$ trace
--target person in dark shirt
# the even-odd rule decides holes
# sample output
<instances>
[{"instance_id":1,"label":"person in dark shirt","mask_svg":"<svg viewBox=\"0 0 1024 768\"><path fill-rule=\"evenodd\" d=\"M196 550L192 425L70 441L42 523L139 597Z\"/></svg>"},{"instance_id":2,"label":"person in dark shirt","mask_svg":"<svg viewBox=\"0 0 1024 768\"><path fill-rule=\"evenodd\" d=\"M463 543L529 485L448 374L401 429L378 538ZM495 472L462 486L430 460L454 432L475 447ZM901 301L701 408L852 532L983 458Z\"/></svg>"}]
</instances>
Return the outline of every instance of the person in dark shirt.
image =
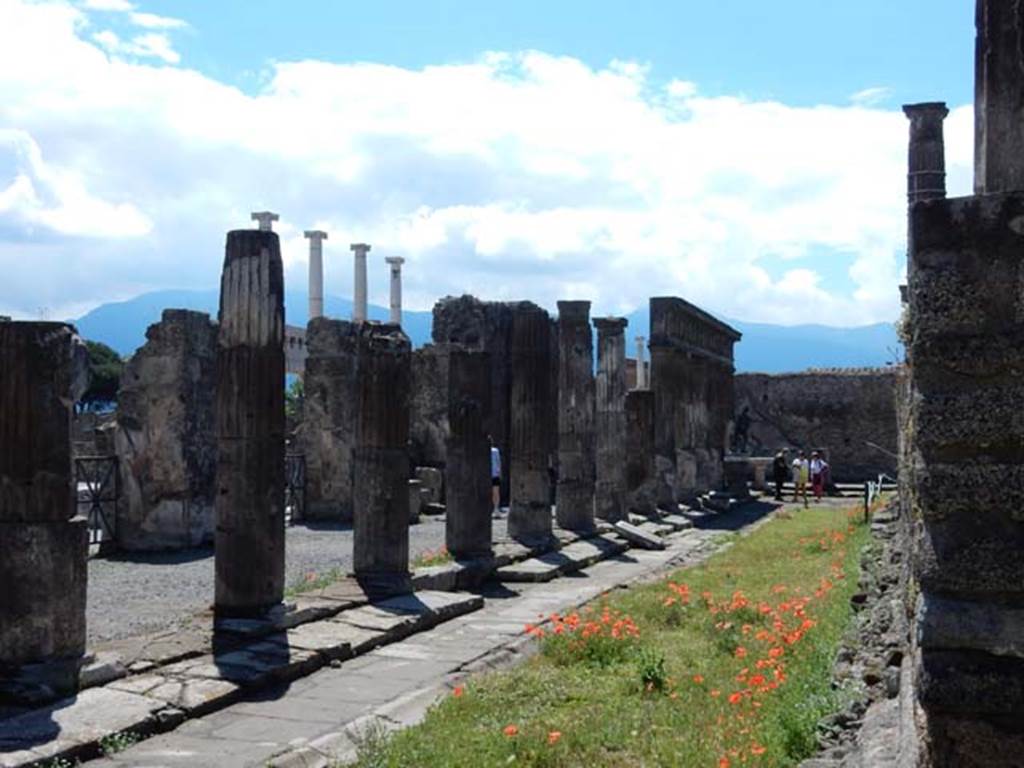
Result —
<instances>
[{"instance_id":1,"label":"person in dark shirt","mask_svg":"<svg viewBox=\"0 0 1024 768\"><path fill-rule=\"evenodd\" d=\"M772 466L772 474L775 487L775 500L783 501L782 488L789 475L789 468L783 451L778 451L774 458Z\"/></svg>"}]
</instances>

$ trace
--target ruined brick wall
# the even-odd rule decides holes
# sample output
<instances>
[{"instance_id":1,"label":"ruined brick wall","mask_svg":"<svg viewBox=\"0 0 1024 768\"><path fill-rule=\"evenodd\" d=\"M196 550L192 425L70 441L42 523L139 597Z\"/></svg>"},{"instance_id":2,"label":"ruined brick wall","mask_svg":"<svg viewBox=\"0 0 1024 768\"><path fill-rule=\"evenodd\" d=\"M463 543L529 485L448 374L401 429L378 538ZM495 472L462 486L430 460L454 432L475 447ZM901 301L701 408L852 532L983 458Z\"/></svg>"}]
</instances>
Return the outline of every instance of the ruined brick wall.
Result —
<instances>
[{"instance_id":1,"label":"ruined brick wall","mask_svg":"<svg viewBox=\"0 0 1024 768\"><path fill-rule=\"evenodd\" d=\"M749 452L758 455L770 455L781 448L826 449L835 480L856 482L876 477L880 472L895 476L897 470L898 424L896 413L896 390L897 368L886 369L842 369L775 375L753 373L739 374L735 379L737 413L749 406L751 419ZM880 446L883 450L869 446L868 442Z\"/></svg>"},{"instance_id":2,"label":"ruined brick wall","mask_svg":"<svg viewBox=\"0 0 1024 768\"><path fill-rule=\"evenodd\" d=\"M410 430L410 459L414 467L421 466L443 468L446 464L446 443L449 431L448 422L448 345L431 344L413 351L411 363Z\"/></svg>"}]
</instances>

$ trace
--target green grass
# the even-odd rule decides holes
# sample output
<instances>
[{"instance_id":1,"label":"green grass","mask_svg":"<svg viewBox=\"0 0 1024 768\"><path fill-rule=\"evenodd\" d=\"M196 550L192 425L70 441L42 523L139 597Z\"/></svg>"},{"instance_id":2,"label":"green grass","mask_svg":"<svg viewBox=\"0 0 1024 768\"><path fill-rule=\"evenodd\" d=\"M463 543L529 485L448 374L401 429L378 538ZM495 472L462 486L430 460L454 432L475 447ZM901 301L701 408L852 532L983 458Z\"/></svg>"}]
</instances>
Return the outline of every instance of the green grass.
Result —
<instances>
[{"instance_id":1,"label":"green grass","mask_svg":"<svg viewBox=\"0 0 1024 768\"><path fill-rule=\"evenodd\" d=\"M841 705L830 683L832 659L851 614L848 598L856 591L858 555L869 537L859 508L816 507L772 520L700 566L676 572L669 579L618 591L576 616L560 616L543 627L542 653L516 669L477 678L430 709L422 724L364 744L357 764L362 768L390 766L683 766L794 765L814 752L817 721ZM610 627L627 616L636 624L638 636L623 632L612 639ZM591 635L584 641L579 634L589 621ZM783 680L769 690L778 667ZM814 624L793 634L807 620Z\"/></svg>"},{"instance_id":2,"label":"green grass","mask_svg":"<svg viewBox=\"0 0 1024 768\"><path fill-rule=\"evenodd\" d=\"M303 577L292 584L285 589L285 597L292 597L307 592L323 588L346 577L346 572L341 568L336 567L322 573L309 570Z\"/></svg>"},{"instance_id":3,"label":"green grass","mask_svg":"<svg viewBox=\"0 0 1024 768\"><path fill-rule=\"evenodd\" d=\"M413 569L432 566L442 565L453 561L454 558L443 544L438 550L426 550L415 557L412 561L411 566Z\"/></svg>"}]
</instances>

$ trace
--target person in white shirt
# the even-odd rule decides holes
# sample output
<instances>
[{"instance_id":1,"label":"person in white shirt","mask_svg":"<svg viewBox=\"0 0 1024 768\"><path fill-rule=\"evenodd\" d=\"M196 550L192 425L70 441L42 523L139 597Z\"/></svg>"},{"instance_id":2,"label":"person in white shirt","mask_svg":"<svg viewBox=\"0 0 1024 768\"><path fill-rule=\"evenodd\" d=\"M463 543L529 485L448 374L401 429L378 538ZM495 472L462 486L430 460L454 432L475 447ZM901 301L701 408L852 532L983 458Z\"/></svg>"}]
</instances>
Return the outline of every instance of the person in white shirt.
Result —
<instances>
[{"instance_id":1,"label":"person in white shirt","mask_svg":"<svg viewBox=\"0 0 1024 768\"><path fill-rule=\"evenodd\" d=\"M800 451L797 457L792 463L794 490L793 502L797 501L798 497L802 496L805 507L809 506L807 494L807 486L809 475L809 464L804 451Z\"/></svg>"},{"instance_id":2,"label":"person in white shirt","mask_svg":"<svg viewBox=\"0 0 1024 768\"><path fill-rule=\"evenodd\" d=\"M500 517L501 478L502 468L500 450L494 443L490 436L487 437L490 445L490 463L492 483L492 502L493 514Z\"/></svg>"},{"instance_id":3,"label":"person in white shirt","mask_svg":"<svg viewBox=\"0 0 1024 768\"><path fill-rule=\"evenodd\" d=\"M809 467L811 484L816 500L821 500L823 494L828 464L821 456L818 451L813 451Z\"/></svg>"}]
</instances>

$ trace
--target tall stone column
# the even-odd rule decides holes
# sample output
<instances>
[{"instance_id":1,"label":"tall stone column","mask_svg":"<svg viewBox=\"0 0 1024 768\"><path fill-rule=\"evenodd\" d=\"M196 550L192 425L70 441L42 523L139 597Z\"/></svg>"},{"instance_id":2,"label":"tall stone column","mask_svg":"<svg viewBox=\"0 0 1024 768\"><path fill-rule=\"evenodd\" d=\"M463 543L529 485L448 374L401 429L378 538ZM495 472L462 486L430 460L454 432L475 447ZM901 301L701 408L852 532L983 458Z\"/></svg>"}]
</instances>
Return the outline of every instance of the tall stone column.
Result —
<instances>
[{"instance_id":1,"label":"tall stone column","mask_svg":"<svg viewBox=\"0 0 1024 768\"><path fill-rule=\"evenodd\" d=\"M267 230L236 230L228 233L220 296L216 407L218 456L216 474L215 529L215 614L222 616L258 616L282 600L284 587L284 523L285 465L283 268L278 235Z\"/></svg>"},{"instance_id":2,"label":"tall stone column","mask_svg":"<svg viewBox=\"0 0 1024 768\"><path fill-rule=\"evenodd\" d=\"M390 593L410 591L409 567L409 503L408 498L409 458L408 454L411 359L411 343L399 327L390 324L364 323L358 341L356 446L354 452L354 517L353 560L355 577L370 591Z\"/></svg>"},{"instance_id":3,"label":"tall stone column","mask_svg":"<svg viewBox=\"0 0 1024 768\"><path fill-rule=\"evenodd\" d=\"M367 319L367 255L371 249L371 245L363 244L351 244L350 248L354 255L353 311L352 318L354 323L364 323Z\"/></svg>"},{"instance_id":4,"label":"tall stone column","mask_svg":"<svg viewBox=\"0 0 1024 768\"><path fill-rule=\"evenodd\" d=\"M552 426L548 423L550 407L550 320L546 311L528 301L512 306L511 368L511 440L509 461L510 465L511 501L508 525L509 534L516 539L527 540L550 538L552 527L550 497L549 456L552 446Z\"/></svg>"},{"instance_id":5,"label":"tall stone column","mask_svg":"<svg viewBox=\"0 0 1024 768\"><path fill-rule=\"evenodd\" d=\"M594 408L595 388L593 368L593 345L589 314L590 301L559 301L558 334L559 355L558 362L558 446L559 468L556 502L556 518L560 527L572 530L588 530L594 527L594 494L595 472L594 431Z\"/></svg>"},{"instance_id":6,"label":"tall stone column","mask_svg":"<svg viewBox=\"0 0 1024 768\"><path fill-rule=\"evenodd\" d=\"M642 336L635 337L636 351L636 389L646 389L648 385L646 374L645 357L645 338Z\"/></svg>"},{"instance_id":7,"label":"tall stone column","mask_svg":"<svg viewBox=\"0 0 1024 768\"><path fill-rule=\"evenodd\" d=\"M401 268L405 261L403 257L386 257L385 260L390 269L390 321L392 324L401 325L402 319L402 297Z\"/></svg>"},{"instance_id":8,"label":"tall stone column","mask_svg":"<svg viewBox=\"0 0 1024 768\"><path fill-rule=\"evenodd\" d=\"M446 547L455 558L487 557L492 552L490 452L486 429L491 389L489 356L485 352L452 346L448 352L448 412L449 434L446 443L445 485L446 491Z\"/></svg>"},{"instance_id":9,"label":"tall stone column","mask_svg":"<svg viewBox=\"0 0 1024 768\"><path fill-rule=\"evenodd\" d=\"M651 516L657 509L658 497L655 467L655 394L648 389L637 389L627 392L624 405L626 426L625 455L626 510L638 514Z\"/></svg>"},{"instance_id":10,"label":"tall stone column","mask_svg":"<svg viewBox=\"0 0 1024 768\"><path fill-rule=\"evenodd\" d=\"M304 236L310 240L309 265L309 304L308 321L324 316L323 301L323 265L322 242L328 238L327 233L319 230L304 231Z\"/></svg>"},{"instance_id":11,"label":"tall stone column","mask_svg":"<svg viewBox=\"0 0 1024 768\"><path fill-rule=\"evenodd\" d=\"M975 194L986 194L1022 190L1024 186L1024 130L1024 60L1024 4L1013 0L976 0L975 136Z\"/></svg>"},{"instance_id":12,"label":"tall stone column","mask_svg":"<svg viewBox=\"0 0 1024 768\"><path fill-rule=\"evenodd\" d=\"M2 322L0 330L0 564L0 700L30 702L74 691L86 641L85 621L88 539L85 519L76 516L70 437L72 404L84 391L85 351L72 326L53 322Z\"/></svg>"},{"instance_id":13,"label":"tall stone column","mask_svg":"<svg viewBox=\"0 0 1024 768\"><path fill-rule=\"evenodd\" d=\"M943 102L928 102L904 105L903 110L909 121L908 168L907 189L908 205L921 201L946 197L943 122L949 111Z\"/></svg>"},{"instance_id":14,"label":"tall stone column","mask_svg":"<svg viewBox=\"0 0 1024 768\"><path fill-rule=\"evenodd\" d=\"M626 417L625 412L626 377L624 329L629 321L621 317L595 318L594 323L598 331L598 355L596 385L596 480L595 505L597 517L612 522L626 517L625 498L626 485L625 472Z\"/></svg>"}]
</instances>

